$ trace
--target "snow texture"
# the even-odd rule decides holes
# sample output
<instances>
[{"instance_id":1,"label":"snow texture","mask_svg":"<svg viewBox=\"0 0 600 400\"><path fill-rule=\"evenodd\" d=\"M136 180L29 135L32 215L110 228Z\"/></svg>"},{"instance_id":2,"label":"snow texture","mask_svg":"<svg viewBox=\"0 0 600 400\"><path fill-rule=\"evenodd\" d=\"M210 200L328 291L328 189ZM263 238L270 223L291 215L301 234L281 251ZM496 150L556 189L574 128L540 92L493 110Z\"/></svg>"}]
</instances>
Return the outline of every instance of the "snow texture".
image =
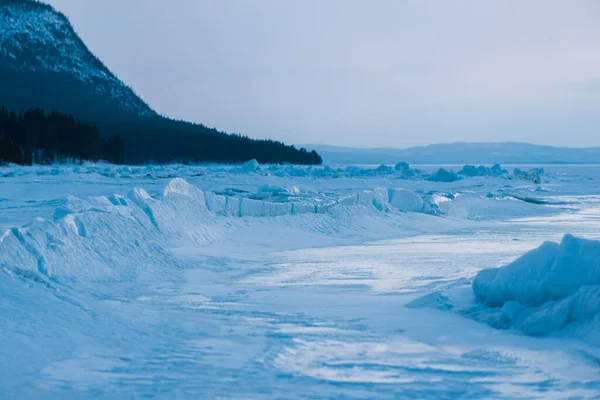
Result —
<instances>
[{"instance_id":1,"label":"snow texture","mask_svg":"<svg viewBox=\"0 0 600 400\"><path fill-rule=\"evenodd\" d=\"M123 166L86 164L53 166L0 166L0 326L1 391L6 398L228 398L398 398L398 393L411 398L543 398L551 391L558 397L594 398L598 391L599 323L598 242L568 236L559 244L546 244L529 254L544 241L560 239L565 231L598 240L597 211L600 207L600 171L589 167L549 166L543 187L531 180L488 172L446 183L428 180L440 167L426 167L407 179L404 168L349 167L259 166L245 172L240 165L183 166ZM507 265L506 270L479 271L485 266ZM516 197L544 200L529 203Z\"/></svg>"}]
</instances>

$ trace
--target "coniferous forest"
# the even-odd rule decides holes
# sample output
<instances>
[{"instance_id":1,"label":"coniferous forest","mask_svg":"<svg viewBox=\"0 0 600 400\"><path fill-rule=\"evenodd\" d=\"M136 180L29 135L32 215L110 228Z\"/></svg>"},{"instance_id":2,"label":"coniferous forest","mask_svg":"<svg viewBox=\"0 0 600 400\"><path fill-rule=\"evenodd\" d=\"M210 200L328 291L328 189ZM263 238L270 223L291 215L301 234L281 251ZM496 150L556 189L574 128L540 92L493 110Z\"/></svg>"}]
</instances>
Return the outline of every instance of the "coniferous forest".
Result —
<instances>
[{"instance_id":1,"label":"coniferous forest","mask_svg":"<svg viewBox=\"0 0 600 400\"><path fill-rule=\"evenodd\" d=\"M30 0L0 0L0 106L4 106L0 113L0 161L23 164L61 162L73 160L103 160L111 162L132 164L186 162L193 163L213 162L218 163L237 163L255 159L262 163L320 164L323 159L315 152L296 148L277 141L252 139L238 134L228 134L200 124L174 120L160 115L114 75L87 47L74 30L67 18L47 4Z\"/></svg>"},{"instance_id":2,"label":"coniferous forest","mask_svg":"<svg viewBox=\"0 0 600 400\"><path fill-rule=\"evenodd\" d=\"M121 137L115 136L109 139L102 139L96 126L76 121L72 116L56 112L46 113L40 109L31 109L21 114L10 112L3 107L0 110L0 161L26 165L34 163L42 164L80 160L88 160L93 161L104 160L114 163L124 163L124 142Z\"/></svg>"},{"instance_id":3,"label":"coniferous forest","mask_svg":"<svg viewBox=\"0 0 600 400\"><path fill-rule=\"evenodd\" d=\"M78 121L71 115L55 112L46 113L41 109L30 109L22 113L17 114L2 107L0 111L0 161L26 165L34 163L42 164L80 160L98 161L102 160L118 164L126 163L131 164L185 162L197 163L208 162L226 162L235 163L247 161L254 158L263 163L321 164L322 158L314 151L310 152L270 140L258 140L235 134L229 135L201 125L171 120L163 117L147 118L125 123L90 124Z\"/></svg>"}]
</instances>

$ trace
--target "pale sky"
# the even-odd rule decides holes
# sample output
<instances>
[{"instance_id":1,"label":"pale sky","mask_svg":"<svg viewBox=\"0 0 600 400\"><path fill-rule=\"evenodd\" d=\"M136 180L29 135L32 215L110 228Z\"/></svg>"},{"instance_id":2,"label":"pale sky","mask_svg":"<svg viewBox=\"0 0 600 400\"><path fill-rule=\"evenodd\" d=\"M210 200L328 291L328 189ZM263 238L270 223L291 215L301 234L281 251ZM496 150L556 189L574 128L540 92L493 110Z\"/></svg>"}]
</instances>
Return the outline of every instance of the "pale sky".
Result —
<instances>
[{"instance_id":1,"label":"pale sky","mask_svg":"<svg viewBox=\"0 0 600 400\"><path fill-rule=\"evenodd\" d=\"M314 143L364 147L397 147L459 141L523 141L542 144L577 146L600 146L600 2L591 0L247 0L52 0L48 2L67 15L87 45L113 72L161 114L259 138L271 138L297 144Z\"/></svg>"}]
</instances>

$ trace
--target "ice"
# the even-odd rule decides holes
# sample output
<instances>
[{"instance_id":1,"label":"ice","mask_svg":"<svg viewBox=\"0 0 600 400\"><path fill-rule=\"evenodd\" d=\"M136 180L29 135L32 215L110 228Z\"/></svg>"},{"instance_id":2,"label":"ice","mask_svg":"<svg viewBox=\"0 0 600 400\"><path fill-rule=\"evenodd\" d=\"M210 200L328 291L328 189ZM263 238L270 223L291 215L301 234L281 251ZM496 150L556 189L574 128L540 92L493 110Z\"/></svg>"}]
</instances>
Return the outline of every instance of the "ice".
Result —
<instances>
[{"instance_id":1,"label":"ice","mask_svg":"<svg viewBox=\"0 0 600 400\"><path fill-rule=\"evenodd\" d=\"M436 173L429 177L429 180L436 182L453 182L458 180L462 178L461 177L453 172L447 170L443 168L439 168Z\"/></svg>"},{"instance_id":2,"label":"ice","mask_svg":"<svg viewBox=\"0 0 600 400\"><path fill-rule=\"evenodd\" d=\"M490 325L497 329L513 329L532 336L546 336L575 338L600 347L600 241L577 238L571 235L565 235L560 243L547 242L525 254L506 266L498 268L484 269L477 274L472 284L473 300L466 294L467 286L461 285L423 296L406 305L413 308L432 308L456 313Z\"/></svg>"},{"instance_id":3,"label":"ice","mask_svg":"<svg viewBox=\"0 0 600 400\"><path fill-rule=\"evenodd\" d=\"M512 263L502 268L484 270L478 274L473 283L473 289L478 300L491 307L500 307L509 301L517 301L522 304L533 306L537 306L550 301L558 300L573 294L583 286L590 285L600 285L600 242L591 240L580 239L566 234L560 243L548 242L526 254Z\"/></svg>"},{"instance_id":4,"label":"ice","mask_svg":"<svg viewBox=\"0 0 600 400\"><path fill-rule=\"evenodd\" d=\"M388 190L384 188L378 187L373 192L373 196L374 198L373 203L376 208L381 211L387 211L389 207L389 194Z\"/></svg>"},{"instance_id":5,"label":"ice","mask_svg":"<svg viewBox=\"0 0 600 400\"><path fill-rule=\"evenodd\" d=\"M395 165L394 169L403 173L410 171L410 167L408 163L404 162L399 162Z\"/></svg>"},{"instance_id":6,"label":"ice","mask_svg":"<svg viewBox=\"0 0 600 400\"><path fill-rule=\"evenodd\" d=\"M380 165L375 171L376 173L381 174L390 174L393 172L393 168L389 166L385 165Z\"/></svg>"},{"instance_id":7,"label":"ice","mask_svg":"<svg viewBox=\"0 0 600 400\"><path fill-rule=\"evenodd\" d=\"M287 193L288 191L287 189L279 186L269 185L264 185L259 188L258 193L270 193L273 195L278 195L283 193ZM290 190L292 194L293 193L299 193L299 189L295 187Z\"/></svg>"},{"instance_id":8,"label":"ice","mask_svg":"<svg viewBox=\"0 0 600 400\"><path fill-rule=\"evenodd\" d=\"M291 212L294 215L298 214L315 213L315 205L311 203L307 202L301 202L303 201L291 204L292 207Z\"/></svg>"},{"instance_id":9,"label":"ice","mask_svg":"<svg viewBox=\"0 0 600 400\"><path fill-rule=\"evenodd\" d=\"M264 202L262 212L263 217L274 217L279 216L292 215L292 204L288 203L282 203Z\"/></svg>"},{"instance_id":10,"label":"ice","mask_svg":"<svg viewBox=\"0 0 600 400\"><path fill-rule=\"evenodd\" d=\"M497 176L508 175L508 171L502 168L499 164L495 164L490 168L483 165L476 167L472 165L465 165L457 174L470 177L485 176Z\"/></svg>"},{"instance_id":11,"label":"ice","mask_svg":"<svg viewBox=\"0 0 600 400\"><path fill-rule=\"evenodd\" d=\"M600 286L595 285L581 287L573 294L557 300L553 300L534 306L523 304L517 301L506 301L502 307L481 309L473 308L463 311L465 315L499 329L516 329L528 335L537 336L545 336L552 335L556 336L575 337L595 345L600 345Z\"/></svg>"},{"instance_id":12,"label":"ice","mask_svg":"<svg viewBox=\"0 0 600 400\"><path fill-rule=\"evenodd\" d=\"M257 200L263 200L269 198L273 196L273 192L267 191L259 191L261 192L254 193L249 196L250 199Z\"/></svg>"},{"instance_id":13,"label":"ice","mask_svg":"<svg viewBox=\"0 0 600 400\"><path fill-rule=\"evenodd\" d=\"M259 217L263 216L263 210L265 202L251 199L241 199L240 216L245 217Z\"/></svg>"},{"instance_id":14,"label":"ice","mask_svg":"<svg viewBox=\"0 0 600 400\"><path fill-rule=\"evenodd\" d=\"M245 172L255 172L259 170L260 168L260 166L256 159L254 159L242 164L242 170Z\"/></svg>"},{"instance_id":15,"label":"ice","mask_svg":"<svg viewBox=\"0 0 600 400\"><path fill-rule=\"evenodd\" d=\"M230 196L229 195L226 199L224 214L228 216L237 217L242 216L240 215L241 211L241 199L236 197Z\"/></svg>"},{"instance_id":16,"label":"ice","mask_svg":"<svg viewBox=\"0 0 600 400\"><path fill-rule=\"evenodd\" d=\"M401 211L418 212L422 212L425 205L422 198L416 193L412 191L405 189L389 189L390 205Z\"/></svg>"},{"instance_id":17,"label":"ice","mask_svg":"<svg viewBox=\"0 0 600 400\"><path fill-rule=\"evenodd\" d=\"M428 180L441 166L382 168L375 166L260 166L260 173L244 171L239 165L114 166L105 164L59 165L57 176L50 173L55 166L0 167L0 343L0 390L6 398L152 398L274 397L347 398L429 398L542 398L547 396L593 398L598 391L600 285L597 281L598 234L600 170L590 166L549 166L544 176L544 191L534 180L517 178L494 167L449 183ZM522 265L508 272L481 272L484 267ZM557 242L567 231L577 235L530 252L545 242Z\"/></svg>"},{"instance_id":18,"label":"ice","mask_svg":"<svg viewBox=\"0 0 600 400\"><path fill-rule=\"evenodd\" d=\"M515 168L513 174L516 178L521 179L530 180L536 183L542 183L542 177L545 173L544 168L533 168L526 172L519 169L520 168Z\"/></svg>"},{"instance_id":19,"label":"ice","mask_svg":"<svg viewBox=\"0 0 600 400\"><path fill-rule=\"evenodd\" d=\"M211 211L217 214L225 212L226 202L227 201L225 196L214 194L216 193L208 192L205 194L206 204L207 208Z\"/></svg>"},{"instance_id":20,"label":"ice","mask_svg":"<svg viewBox=\"0 0 600 400\"><path fill-rule=\"evenodd\" d=\"M407 304L406 307L411 308L428 308L437 309L445 311L450 310L454 307L449 303L449 298L445 296L439 292L433 292L429 294L419 298Z\"/></svg>"},{"instance_id":21,"label":"ice","mask_svg":"<svg viewBox=\"0 0 600 400\"><path fill-rule=\"evenodd\" d=\"M543 168L533 168L527 171L522 171L517 168L511 175L498 164L491 167L466 165L456 173L443 168L429 169L424 170L412 168L405 162L400 162L393 166L389 165L371 166L313 166L279 165L261 166L255 159L238 166L192 166L178 165L158 166L154 165L142 166L115 166L104 164L62 165L58 167L39 166L28 168L23 168L18 166L4 167L2 176L9 177L33 173L39 176L53 176L79 174L97 174L104 177L130 180L144 177L148 179L165 179L178 177L185 178L200 177L204 175L219 172L231 175L237 174L251 176L261 171L266 175L289 178L305 178L310 177L320 179L377 178L384 178L422 181L445 182L451 182L465 178L475 178L480 177L514 179L530 181L538 184L547 175ZM261 186L272 186L277 189L288 188L285 186L260 183L257 191L263 191Z\"/></svg>"},{"instance_id":22,"label":"ice","mask_svg":"<svg viewBox=\"0 0 600 400\"><path fill-rule=\"evenodd\" d=\"M205 202L204 193L199 189L180 178L176 178L171 180L164 190L163 195L165 197L176 195L180 195L188 197L194 197L201 202Z\"/></svg>"}]
</instances>

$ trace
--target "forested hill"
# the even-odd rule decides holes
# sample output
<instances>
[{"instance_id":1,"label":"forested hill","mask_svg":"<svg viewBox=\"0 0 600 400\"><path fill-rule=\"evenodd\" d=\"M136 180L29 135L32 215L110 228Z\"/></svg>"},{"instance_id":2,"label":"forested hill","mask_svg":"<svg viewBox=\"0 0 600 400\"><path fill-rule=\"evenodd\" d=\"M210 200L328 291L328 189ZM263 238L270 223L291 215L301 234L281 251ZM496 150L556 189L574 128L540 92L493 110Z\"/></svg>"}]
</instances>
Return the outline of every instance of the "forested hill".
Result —
<instances>
[{"instance_id":1,"label":"forested hill","mask_svg":"<svg viewBox=\"0 0 600 400\"><path fill-rule=\"evenodd\" d=\"M42 109L31 109L22 114L11 112L2 107L0 111L0 163L8 162L25 165L29 165L33 163L42 164L83 160L97 161L104 160L114 163L122 163L124 158L124 141L119 135L110 139L100 138L98 127L76 121L72 116L55 112L46 115Z\"/></svg>"},{"instance_id":2,"label":"forested hill","mask_svg":"<svg viewBox=\"0 0 600 400\"><path fill-rule=\"evenodd\" d=\"M54 111L72 116L76 120L95 126L98 130L100 137L111 141L118 134L124 141L124 153L122 161L126 163L164 163L176 161L203 162L242 162L254 158L263 163L282 163L317 164L323 162L318 154L270 140L255 140L238 135L230 135L204 125L172 120L161 116L114 75L87 47L76 33L66 17L48 5L34 0L0 0L0 105L17 114L33 109L42 110L48 114ZM8 137L8 132L0 132L0 136Z\"/></svg>"},{"instance_id":3,"label":"forested hill","mask_svg":"<svg viewBox=\"0 0 600 400\"><path fill-rule=\"evenodd\" d=\"M0 107L0 164L8 162L27 165L34 163L49 163L82 160L98 161L103 160L118 164L123 163L137 164L144 163L193 162L216 162L239 163L255 158L262 163L275 163L288 162L298 164L318 164L323 161L315 151L310 152L270 140L255 140L239 135L228 135L202 127L206 132L202 134L197 133L198 127L192 124L162 119L150 120L143 122L104 125L105 136L101 137L99 128L95 125L78 121L71 115L56 112L46 113L41 109L31 109L19 114Z\"/></svg>"},{"instance_id":4,"label":"forested hill","mask_svg":"<svg viewBox=\"0 0 600 400\"><path fill-rule=\"evenodd\" d=\"M32 0L0 0L0 92L0 103L11 109L22 110L35 107L58 110L88 120L116 121L140 116L149 117L158 115L128 87L115 76L86 46L76 33L67 18L48 5Z\"/></svg>"}]
</instances>

